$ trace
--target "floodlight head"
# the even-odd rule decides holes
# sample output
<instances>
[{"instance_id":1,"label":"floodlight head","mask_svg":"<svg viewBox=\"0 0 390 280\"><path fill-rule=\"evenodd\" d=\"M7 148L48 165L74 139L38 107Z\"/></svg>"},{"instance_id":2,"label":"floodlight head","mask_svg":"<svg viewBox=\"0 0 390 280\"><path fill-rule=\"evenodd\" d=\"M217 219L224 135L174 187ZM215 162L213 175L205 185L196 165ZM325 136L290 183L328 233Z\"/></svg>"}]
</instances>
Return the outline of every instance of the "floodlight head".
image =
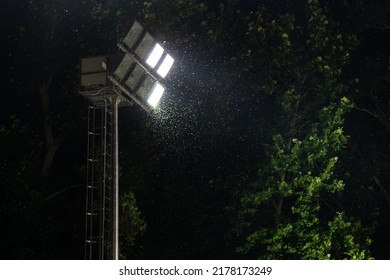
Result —
<instances>
[{"instance_id":1,"label":"floodlight head","mask_svg":"<svg viewBox=\"0 0 390 280\"><path fill-rule=\"evenodd\" d=\"M158 69L157 72L162 78L165 78L168 73L170 70L174 62L174 59L168 54L167 54L164 59L162 63Z\"/></svg>"},{"instance_id":2,"label":"floodlight head","mask_svg":"<svg viewBox=\"0 0 390 280\"><path fill-rule=\"evenodd\" d=\"M153 68L155 67L163 54L164 50L161 46L157 43L150 54L146 61L147 64Z\"/></svg>"},{"instance_id":3,"label":"floodlight head","mask_svg":"<svg viewBox=\"0 0 390 280\"><path fill-rule=\"evenodd\" d=\"M148 104L154 108L157 106L165 90L165 88L159 84L157 81L152 88L148 100L147 99Z\"/></svg>"},{"instance_id":4,"label":"floodlight head","mask_svg":"<svg viewBox=\"0 0 390 280\"><path fill-rule=\"evenodd\" d=\"M117 90L127 99L131 99L149 111L153 108L156 108L161 98L164 93L165 89L159 82L167 76L173 65L174 59L164 50L163 46L156 42L152 35L148 32L136 21L133 25L122 41L118 45L121 52L125 52L123 56L119 56L114 59L112 65L117 67L109 67L109 71L114 71L109 78Z\"/></svg>"}]
</instances>

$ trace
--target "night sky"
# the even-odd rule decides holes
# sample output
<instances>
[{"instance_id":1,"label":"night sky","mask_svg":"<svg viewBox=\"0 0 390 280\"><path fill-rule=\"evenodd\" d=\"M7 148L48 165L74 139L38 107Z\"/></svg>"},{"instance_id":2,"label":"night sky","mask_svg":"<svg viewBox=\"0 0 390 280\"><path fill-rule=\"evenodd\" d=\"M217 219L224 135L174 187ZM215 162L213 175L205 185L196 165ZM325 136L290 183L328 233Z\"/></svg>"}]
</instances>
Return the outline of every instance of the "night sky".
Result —
<instances>
[{"instance_id":1,"label":"night sky","mask_svg":"<svg viewBox=\"0 0 390 280\"><path fill-rule=\"evenodd\" d=\"M348 258L345 235L351 234L358 250L365 252L360 258L389 259L390 203L390 98L390 4L386 0L364 1L301 0L297 1L149 1L49 0L31 1L13 0L0 3L3 79L0 118L0 259L84 259L88 102L80 93L80 58L116 54L118 44L135 20L139 21L175 59L175 64L165 80L166 91L158 108L151 114L136 106L119 108L119 168L121 258L134 259L247 259L268 258L293 259L322 258L302 252L303 244L312 244L299 234L300 227L307 226L307 236L326 236L333 218L342 212L349 222L350 232L340 225L328 247L333 259ZM309 227L293 209L306 193L299 188L305 174L321 177L329 160L336 157L338 161L331 173L322 183L343 180L345 190L335 193L325 187L310 199L315 221ZM346 143L319 141L323 149L317 150L310 146L332 122L321 115L322 109L338 102L345 96L354 104L345 114L341 127L347 138ZM279 239L277 231L289 225L296 230ZM292 188L291 194L280 189L284 182ZM277 145L278 134L283 140L284 149ZM294 159L294 148L303 150ZM282 203L282 213L278 212L277 203ZM322 247L313 243L318 253ZM282 244L280 253L275 244ZM308 159L311 152L314 165ZM262 198L268 192L268 200Z\"/></svg>"}]
</instances>

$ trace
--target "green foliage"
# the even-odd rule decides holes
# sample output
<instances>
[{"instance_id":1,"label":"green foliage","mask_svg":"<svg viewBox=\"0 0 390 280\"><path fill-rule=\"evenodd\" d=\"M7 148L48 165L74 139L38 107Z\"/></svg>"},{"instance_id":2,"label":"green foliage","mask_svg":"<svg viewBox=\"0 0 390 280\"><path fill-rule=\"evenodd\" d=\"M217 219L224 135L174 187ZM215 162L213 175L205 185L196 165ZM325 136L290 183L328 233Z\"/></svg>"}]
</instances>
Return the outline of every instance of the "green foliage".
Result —
<instances>
[{"instance_id":1,"label":"green foliage","mask_svg":"<svg viewBox=\"0 0 390 280\"><path fill-rule=\"evenodd\" d=\"M175 41L176 44L184 44L193 41L196 36L205 36L209 30L205 30L206 22L201 20L207 18L207 11L206 4L202 1L195 0L187 1L178 0L176 1L164 1L164 2L152 0L144 2L144 8L141 14L146 23L159 30L159 33L166 34L179 25L181 25L179 30L176 31L180 32ZM199 33L199 25L204 32Z\"/></svg>"},{"instance_id":2,"label":"green foliage","mask_svg":"<svg viewBox=\"0 0 390 280\"><path fill-rule=\"evenodd\" d=\"M177 36L185 41L174 40L176 44L186 50L184 44L190 45L195 59L204 58L212 54L223 58L223 67L217 70L225 80L233 79L242 86L235 90L233 82L223 90L213 90L219 103L213 107L223 125L225 138L233 131L232 135L238 131L229 118L235 115L228 110L231 101L227 92L236 92L231 96L236 106L241 107L240 99L256 104L254 108L265 111L264 115L255 115L260 123L246 125L245 136L251 131L256 131L257 146L250 147L258 154L269 153L256 164L260 167L258 178L251 183L240 182L241 189L230 191L240 196L238 219L233 226L234 236L245 239L244 245L237 250L242 254L259 258L369 258L369 243L364 226L347 215L339 198L346 187L343 178L338 176L337 168L342 158L342 149L346 147L348 138L344 133L344 114L350 110L351 102L345 96L349 95L350 84L344 77L346 69L351 65L351 55L355 50L358 43L355 35L344 32L320 1L312 0L297 1L287 1L284 7L271 8L261 4L250 12L241 11L240 1L229 1L218 6L206 5L201 9L196 8L204 1L191 1L188 6L195 9L183 9L181 1L168 1L166 13L160 10L159 1L149 1L144 10L155 15L159 11L164 17L148 16L147 20L163 29L163 25L176 32L164 31L173 38ZM352 238L348 237L347 230L343 229L342 224L351 225ZM194 84L192 90L202 92L202 87ZM336 233L336 223L342 228ZM196 37L192 35L197 26Z\"/></svg>"},{"instance_id":3,"label":"green foliage","mask_svg":"<svg viewBox=\"0 0 390 280\"><path fill-rule=\"evenodd\" d=\"M282 259L290 258L303 259L320 259L361 258L368 257L369 239L362 234L364 228L358 221L352 222L343 213L343 209L338 206L338 194L344 190L346 184L334 174L341 149L346 147L347 139L343 132L344 115L352 106L350 101L342 96L347 93L347 87L340 79L343 70L350 62L350 53L356 45L355 36L342 35L338 32L336 24L328 17L318 1L308 1L303 4L304 9L290 13L282 13L273 18L265 9L257 12L254 18L249 21L247 36L257 48L250 48L243 51L241 58L249 65L248 70L254 71L261 65L268 65L267 72L261 73L263 81L259 90L273 95L282 118L278 119L269 151L269 161L260 169L258 179L245 191L241 200L242 215L240 219L248 219L251 223L247 230L241 229L247 237L244 245L238 248L238 252L255 256L259 258ZM346 230L345 224L349 225L350 229Z\"/></svg>"},{"instance_id":4,"label":"green foliage","mask_svg":"<svg viewBox=\"0 0 390 280\"><path fill-rule=\"evenodd\" d=\"M381 238L376 238L376 250L388 257L387 241L389 204L387 186L389 170L388 131L389 49L384 38L388 37L388 5L384 0L334 1L304 0L284 1L282 6L269 1L207 1L201 0L95 1L15 1L7 4L4 25L11 31L5 43L9 50L5 52L10 76L5 91L13 92L2 109L18 116L0 127L1 166L0 215L5 224L0 251L7 258L83 258L84 207L85 161L85 102L77 92L79 80L77 67L80 57L113 53L120 38L135 19L139 20L175 58L177 62L167 84L166 102L155 118L149 118L133 108L120 118L121 166L121 258L184 258L343 259L365 259L371 257L370 237L373 213L379 213L377 222L381 227ZM38 175L45 153L44 141L47 137L58 149L46 178ZM43 113L41 105L50 105Z\"/></svg>"},{"instance_id":5,"label":"green foliage","mask_svg":"<svg viewBox=\"0 0 390 280\"><path fill-rule=\"evenodd\" d=\"M120 253L121 255L121 259L126 259L128 252L134 244L135 240L138 235L142 235L145 231L147 226L145 221L142 217L139 209L137 206L135 197L133 192L128 192L121 196L121 200L120 227L120 237L121 249Z\"/></svg>"},{"instance_id":6,"label":"green foliage","mask_svg":"<svg viewBox=\"0 0 390 280\"><path fill-rule=\"evenodd\" d=\"M245 245L237 249L241 253L248 253L255 250L257 257L271 259L357 259L369 257L368 248L370 244L370 240L361 235L363 228L359 222L351 220L341 210L327 209L328 205L332 200L337 198L333 195L343 191L345 186L343 181L334 176L334 172L338 159L336 155L346 144L347 138L343 132L344 114L352 107L348 99L342 98L340 102L329 105L321 110L318 122L313 123L306 136L301 140L294 138L290 140L284 139L282 135L277 135L273 138L274 144L270 152L270 158L269 165L259 173L259 177L252 190L241 199L242 207L253 209L249 212L244 211L246 217L253 221ZM269 218L259 223L257 217L266 209Z\"/></svg>"}]
</instances>

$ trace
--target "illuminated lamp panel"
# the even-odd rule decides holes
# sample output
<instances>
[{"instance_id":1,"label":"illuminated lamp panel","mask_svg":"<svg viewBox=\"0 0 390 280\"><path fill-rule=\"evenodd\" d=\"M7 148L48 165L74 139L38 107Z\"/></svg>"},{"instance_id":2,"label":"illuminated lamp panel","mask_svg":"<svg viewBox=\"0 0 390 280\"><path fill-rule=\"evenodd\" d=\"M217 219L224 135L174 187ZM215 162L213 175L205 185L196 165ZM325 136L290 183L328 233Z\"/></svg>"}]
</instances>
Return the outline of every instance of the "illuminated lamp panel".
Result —
<instances>
[{"instance_id":1,"label":"illuminated lamp panel","mask_svg":"<svg viewBox=\"0 0 390 280\"><path fill-rule=\"evenodd\" d=\"M171 56L167 54L158 69L157 72L161 77L165 78L166 76L169 72L172 66L173 66L174 60Z\"/></svg>"},{"instance_id":2,"label":"illuminated lamp panel","mask_svg":"<svg viewBox=\"0 0 390 280\"><path fill-rule=\"evenodd\" d=\"M146 61L147 64L153 68L155 67L162 56L164 51L164 49L158 44L156 44L153 49L149 56L148 57Z\"/></svg>"},{"instance_id":3,"label":"illuminated lamp panel","mask_svg":"<svg viewBox=\"0 0 390 280\"><path fill-rule=\"evenodd\" d=\"M149 105L155 108L158 104L165 90L163 86L157 82L153 85L153 86L151 90L147 101Z\"/></svg>"}]
</instances>

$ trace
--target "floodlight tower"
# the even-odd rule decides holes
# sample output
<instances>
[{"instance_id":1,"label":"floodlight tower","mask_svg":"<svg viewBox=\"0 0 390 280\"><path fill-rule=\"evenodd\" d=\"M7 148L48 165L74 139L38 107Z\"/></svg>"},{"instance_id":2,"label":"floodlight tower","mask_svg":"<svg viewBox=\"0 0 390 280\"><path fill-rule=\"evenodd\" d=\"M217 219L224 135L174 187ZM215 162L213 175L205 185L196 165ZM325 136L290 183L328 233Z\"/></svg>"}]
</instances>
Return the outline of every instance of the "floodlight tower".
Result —
<instances>
[{"instance_id":1,"label":"floodlight tower","mask_svg":"<svg viewBox=\"0 0 390 280\"><path fill-rule=\"evenodd\" d=\"M126 107L136 104L150 113L158 104L165 90L162 81L169 72L173 64L174 60L136 20L127 34L118 45L119 51L111 56L105 56L85 58L81 60L81 86L80 93L92 103L88 107L88 135L86 204L85 221L85 259L112 259L117 260L119 256L119 228L118 163L118 107Z\"/></svg>"}]
</instances>

